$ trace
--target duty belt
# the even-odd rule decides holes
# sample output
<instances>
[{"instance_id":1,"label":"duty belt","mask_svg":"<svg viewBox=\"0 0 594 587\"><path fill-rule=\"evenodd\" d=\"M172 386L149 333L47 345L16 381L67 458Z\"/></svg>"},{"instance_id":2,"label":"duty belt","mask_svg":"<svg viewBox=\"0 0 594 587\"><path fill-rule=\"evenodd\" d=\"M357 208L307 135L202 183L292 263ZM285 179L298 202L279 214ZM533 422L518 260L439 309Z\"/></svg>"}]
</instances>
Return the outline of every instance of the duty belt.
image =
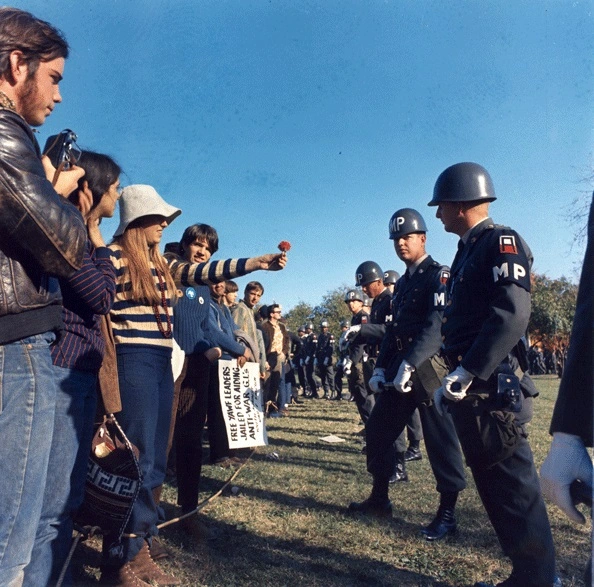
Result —
<instances>
[{"instance_id":1,"label":"duty belt","mask_svg":"<svg viewBox=\"0 0 594 587\"><path fill-rule=\"evenodd\" d=\"M397 337L393 337L396 347L398 351L402 351L409 347L412 342L412 338L407 338L396 336Z\"/></svg>"},{"instance_id":2,"label":"duty belt","mask_svg":"<svg viewBox=\"0 0 594 587\"><path fill-rule=\"evenodd\" d=\"M459 353L446 353L442 348L439 354L446 364L450 371L450 372L456 369L460 364L462 360L463 355ZM521 380L524 374L524 372L519 366L514 370L514 374Z\"/></svg>"}]
</instances>

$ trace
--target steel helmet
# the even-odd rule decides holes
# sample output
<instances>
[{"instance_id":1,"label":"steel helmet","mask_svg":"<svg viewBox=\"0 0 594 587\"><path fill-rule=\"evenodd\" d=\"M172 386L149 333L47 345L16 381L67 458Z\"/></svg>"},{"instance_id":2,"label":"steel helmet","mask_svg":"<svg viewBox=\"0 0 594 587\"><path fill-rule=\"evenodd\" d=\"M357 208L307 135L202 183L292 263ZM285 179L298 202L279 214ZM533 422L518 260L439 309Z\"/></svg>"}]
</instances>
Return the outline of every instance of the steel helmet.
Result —
<instances>
[{"instance_id":1,"label":"steel helmet","mask_svg":"<svg viewBox=\"0 0 594 587\"><path fill-rule=\"evenodd\" d=\"M363 296L363 306L366 307L371 307L373 299L371 298L365 294Z\"/></svg>"},{"instance_id":2,"label":"steel helmet","mask_svg":"<svg viewBox=\"0 0 594 587\"><path fill-rule=\"evenodd\" d=\"M353 289L346 292L344 300L346 304L347 303L351 301L356 300L363 302L363 295L361 291L357 289Z\"/></svg>"},{"instance_id":3,"label":"steel helmet","mask_svg":"<svg viewBox=\"0 0 594 587\"><path fill-rule=\"evenodd\" d=\"M345 320L347 319L340 321L340 327L343 328L349 328L350 326L350 320Z\"/></svg>"},{"instance_id":4,"label":"steel helmet","mask_svg":"<svg viewBox=\"0 0 594 587\"><path fill-rule=\"evenodd\" d=\"M378 280L383 280L383 272L378 264L372 261L367 261L360 264L356 271L356 287L364 286Z\"/></svg>"},{"instance_id":5,"label":"steel helmet","mask_svg":"<svg viewBox=\"0 0 594 587\"><path fill-rule=\"evenodd\" d=\"M313 330L314 327L312 323L308 323L305 325L305 329L308 330Z\"/></svg>"},{"instance_id":6,"label":"steel helmet","mask_svg":"<svg viewBox=\"0 0 594 587\"><path fill-rule=\"evenodd\" d=\"M305 332L305 328L302 326L300 326L299 328L298 326L297 333L304 332Z\"/></svg>"},{"instance_id":7,"label":"steel helmet","mask_svg":"<svg viewBox=\"0 0 594 587\"><path fill-rule=\"evenodd\" d=\"M435 184L433 198L428 205L435 206L442 202L462 202L481 201L490 202L496 199L495 192L492 180L486 169L478 164L470 162L464 162L450 166L440 174Z\"/></svg>"},{"instance_id":8,"label":"steel helmet","mask_svg":"<svg viewBox=\"0 0 594 587\"><path fill-rule=\"evenodd\" d=\"M420 213L413 209L409 208L397 210L392 216L389 223L389 238L393 240L412 233L425 233L428 231L424 220Z\"/></svg>"},{"instance_id":9,"label":"steel helmet","mask_svg":"<svg viewBox=\"0 0 594 587\"><path fill-rule=\"evenodd\" d=\"M321 328L328 328L329 326L329 324L327 320L323 320L320 325Z\"/></svg>"},{"instance_id":10,"label":"steel helmet","mask_svg":"<svg viewBox=\"0 0 594 587\"><path fill-rule=\"evenodd\" d=\"M394 270L388 270L384 272L384 274L383 281L384 285L396 284L396 283L400 277L400 275Z\"/></svg>"}]
</instances>

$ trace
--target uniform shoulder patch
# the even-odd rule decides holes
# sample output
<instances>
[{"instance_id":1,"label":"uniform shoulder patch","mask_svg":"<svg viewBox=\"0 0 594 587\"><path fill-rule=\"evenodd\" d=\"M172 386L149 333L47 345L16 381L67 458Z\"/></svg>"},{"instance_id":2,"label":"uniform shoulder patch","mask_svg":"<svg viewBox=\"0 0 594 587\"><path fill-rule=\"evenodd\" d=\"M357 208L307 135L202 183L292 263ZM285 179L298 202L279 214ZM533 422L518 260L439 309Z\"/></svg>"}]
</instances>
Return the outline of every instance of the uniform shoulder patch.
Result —
<instances>
[{"instance_id":1,"label":"uniform shoulder patch","mask_svg":"<svg viewBox=\"0 0 594 587\"><path fill-rule=\"evenodd\" d=\"M442 285L446 285L450 277L450 273L449 269L442 268L440 272L439 277L440 282Z\"/></svg>"},{"instance_id":2,"label":"uniform shoulder patch","mask_svg":"<svg viewBox=\"0 0 594 587\"><path fill-rule=\"evenodd\" d=\"M518 253L515 236L511 235L500 235L499 240L499 252L502 254L510 254L517 255Z\"/></svg>"},{"instance_id":3,"label":"uniform shoulder patch","mask_svg":"<svg viewBox=\"0 0 594 587\"><path fill-rule=\"evenodd\" d=\"M366 314L361 317L361 324L367 324L368 322L368 316Z\"/></svg>"}]
</instances>

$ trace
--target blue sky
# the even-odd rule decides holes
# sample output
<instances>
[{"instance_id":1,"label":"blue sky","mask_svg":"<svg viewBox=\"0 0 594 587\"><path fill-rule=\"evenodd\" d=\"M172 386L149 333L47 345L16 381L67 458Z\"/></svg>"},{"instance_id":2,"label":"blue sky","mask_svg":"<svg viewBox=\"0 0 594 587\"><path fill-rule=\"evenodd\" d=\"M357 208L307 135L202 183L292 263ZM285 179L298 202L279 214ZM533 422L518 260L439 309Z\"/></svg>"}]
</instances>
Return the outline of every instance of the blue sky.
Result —
<instances>
[{"instance_id":1,"label":"blue sky","mask_svg":"<svg viewBox=\"0 0 594 587\"><path fill-rule=\"evenodd\" d=\"M280 239L292 242L288 268L281 273L256 275L266 288L263 302L278 301L287 309L301 300L316 305L325 293L343 284L353 284L356 266L364 260L375 260L384 269L404 270L388 239L388 221L396 209L413 206L423 214L428 226L428 251L441 263L451 263L458 237L445 233L428 204L438 173L455 162L474 161L483 164L492 175L498 199L490 209L496 221L516 228L533 248L536 272L573 278L584 248L571 246L575 229L566 219L574 199L591 192L594 79L594 1L536 0L399 0L282 1L238 0L104 0L98 1L35 0L14 3L63 29L72 49L62 85L63 100L39 132L40 143L66 126L77 132L81 146L113 155L124 168L123 184L148 183L184 212L166 231L166 241L178 240L185 227L198 221L214 225L220 236L219 258L274 252ZM103 224L105 236L111 238L118 220ZM249 278L238 279L241 291Z\"/></svg>"}]
</instances>

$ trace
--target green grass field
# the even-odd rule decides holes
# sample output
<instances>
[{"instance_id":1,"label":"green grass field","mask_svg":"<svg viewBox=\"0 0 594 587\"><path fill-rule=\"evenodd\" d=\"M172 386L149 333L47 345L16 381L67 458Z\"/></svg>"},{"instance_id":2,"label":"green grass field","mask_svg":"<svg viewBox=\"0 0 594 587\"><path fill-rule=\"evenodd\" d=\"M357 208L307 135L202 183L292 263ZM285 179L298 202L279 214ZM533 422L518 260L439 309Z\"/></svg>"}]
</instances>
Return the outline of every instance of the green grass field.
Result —
<instances>
[{"instance_id":1,"label":"green grass field","mask_svg":"<svg viewBox=\"0 0 594 587\"><path fill-rule=\"evenodd\" d=\"M163 541L175 556L162 565L181 579L185 586L368 586L466 586L479 580L500 581L508 576L510 569L471 482L459 498L457 513L459 533L438 543L427 543L418 531L433 518L439 500L427 458L408 465L410 483L396 485L390 490L395 512L391 520L379 520L345 513L350 501L368 497L371 479L365 468L359 419L354 403L306 399L302 405L292 407L288 418L268 419L269 446L258 448L230 486L202 510L202 517L218 537L205 543L194 543L174 525L162 531ZM565 586L583 586L583 568L589 556L591 526L575 526L554 506L548 507L556 546L558 571ZM535 402L535 416L530 428L530 439L538 468L544 459L550 443L548 428L559 382L553 375L534 378L542 394ZM78 548L77 565L84 563L84 569L77 568L78 585L93 585L97 579L97 540L91 540ZM202 499L219 490L231 472L206 465L203 470ZM176 515L175 486L167 485L163 498L172 517ZM333 433L346 441L331 445L319 439ZM278 454L278 460L271 458L270 453Z\"/></svg>"}]
</instances>

